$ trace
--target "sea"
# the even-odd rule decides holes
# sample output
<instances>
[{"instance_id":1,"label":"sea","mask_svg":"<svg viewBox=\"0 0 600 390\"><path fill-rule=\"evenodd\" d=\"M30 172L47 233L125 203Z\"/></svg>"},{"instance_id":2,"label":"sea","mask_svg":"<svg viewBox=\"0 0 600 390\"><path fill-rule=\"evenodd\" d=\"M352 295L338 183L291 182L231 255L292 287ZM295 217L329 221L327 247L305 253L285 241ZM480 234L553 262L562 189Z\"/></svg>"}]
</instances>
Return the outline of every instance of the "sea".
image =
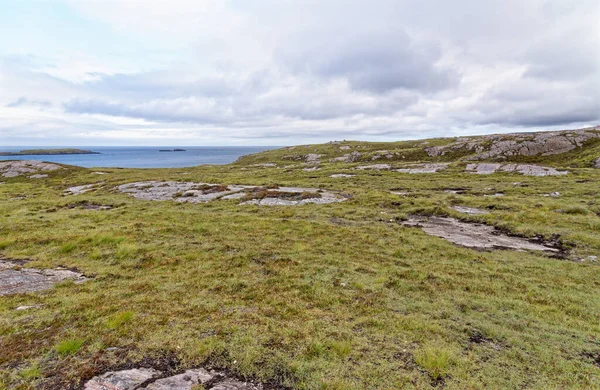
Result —
<instances>
[{"instance_id":1,"label":"sea","mask_svg":"<svg viewBox=\"0 0 600 390\"><path fill-rule=\"evenodd\" d=\"M213 146L207 147L193 146L127 147L71 146L67 147L94 151L101 154L46 155L0 156L0 160L38 160L87 167L154 168L168 168L189 167L207 164L219 165L231 163L241 156L278 148L274 146ZM59 149L66 148L65 146L39 147L0 147L0 152L16 152L27 149ZM182 149L186 151L170 152L163 152L159 150L172 150L175 149Z\"/></svg>"}]
</instances>

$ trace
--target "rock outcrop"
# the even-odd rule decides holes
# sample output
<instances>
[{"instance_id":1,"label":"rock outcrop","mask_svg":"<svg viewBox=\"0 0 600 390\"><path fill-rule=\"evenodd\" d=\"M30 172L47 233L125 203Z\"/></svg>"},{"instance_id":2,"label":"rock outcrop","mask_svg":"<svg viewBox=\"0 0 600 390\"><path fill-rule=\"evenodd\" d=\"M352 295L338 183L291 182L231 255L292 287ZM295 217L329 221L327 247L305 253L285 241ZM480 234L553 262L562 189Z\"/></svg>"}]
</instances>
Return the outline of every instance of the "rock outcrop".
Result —
<instances>
[{"instance_id":1,"label":"rock outcrop","mask_svg":"<svg viewBox=\"0 0 600 390\"><path fill-rule=\"evenodd\" d=\"M287 187L270 188L266 187L241 185L228 185L174 181L164 182L148 181L150 182L136 182L122 185L116 188L122 192L127 193L139 199L160 201L173 200L178 202L199 203L217 200L227 200L238 199L242 200L242 204L253 204L269 206L277 205L282 206L292 206L312 203L317 204L324 204L344 201L346 198L331 191L322 190L317 188Z\"/></svg>"},{"instance_id":2,"label":"rock outcrop","mask_svg":"<svg viewBox=\"0 0 600 390\"><path fill-rule=\"evenodd\" d=\"M48 269L24 268L21 266L26 262L20 261L0 260L0 296L5 295L34 292L49 289L55 284L67 280L72 280L76 283L82 283L88 279L82 274L75 271L63 268Z\"/></svg>"},{"instance_id":3,"label":"rock outcrop","mask_svg":"<svg viewBox=\"0 0 600 390\"><path fill-rule=\"evenodd\" d=\"M559 171L554 168L528 164L509 164L487 163L481 163L477 164L469 164L465 167L467 172L475 174L490 174L498 172L506 172L519 173L528 176L555 176L568 174L568 171Z\"/></svg>"},{"instance_id":4,"label":"rock outcrop","mask_svg":"<svg viewBox=\"0 0 600 390\"><path fill-rule=\"evenodd\" d=\"M402 224L406 226L420 227L427 234L442 238L461 246L472 248L488 250L495 249L508 249L520 251L529 250L533 250L554 253L559 252L558 249L531 241L520 237L509 236L499 231L494 227L481 224L461 222L453 218L441 217L420 217L416 216L410 218Z\"/></svg>"},{"instance_id":5,"label":"rock outcrop","mask_svg":"<svg viewBox=\"0 0 600 390\"><path fill-rule=\"evenodd\" d=\"M565 153L582 146L588 141L600 138L600 130L598 127L578 130L531 133L523 133L503 134L474 137L462 137L450 144L442 146L428 147L424 151L431 157L443 156L449 153L464 152L471 152L476 154L467 158L472 160L491 159L504 159L515 156L546 156Z\"/></svg>"},{"instance_id":6,"label":"rock outcrop","mask_svg":"<svg viewBox=\"0 0 600 390\"><path fill-rule=\"evenodd\" d=\"M198 388L209 390L259 390L264 389L262 385L236 379L221 372L200 368L187 370L181 374L171 375L166 375L161 371L151 368L136 368L132 369L108 372L93 378L85 383L84 390L190 390Z\"/></svg>"},{"instance_id":7,"label":"rock outcrop","mask_svg":"<svg viewBox=\"0 0 600 390\"><path fill-rule=\"evenodd\" d=\"M40 178L45 176L39 175L39 172L44 171L44 172L57 170L63 168L56 164L33 160L20 160L18 161L0 161L0 172L3 177L9 178L27 174L34 174L29 176L32 178Z\"/></svg>"},{"instance_id":8,"label":"rock outcrop","mask_svg":"<svg viewBox=\"0 0 600 390\"><path fill-rule=\"evenodd\" d=\"M398 169L396 170L397 172L413 174L428 173L435 173L439 171L447 168L448 164L442 163L432 163L430 164L415 164L406 168Z\"/></svg>"}]
</instances>

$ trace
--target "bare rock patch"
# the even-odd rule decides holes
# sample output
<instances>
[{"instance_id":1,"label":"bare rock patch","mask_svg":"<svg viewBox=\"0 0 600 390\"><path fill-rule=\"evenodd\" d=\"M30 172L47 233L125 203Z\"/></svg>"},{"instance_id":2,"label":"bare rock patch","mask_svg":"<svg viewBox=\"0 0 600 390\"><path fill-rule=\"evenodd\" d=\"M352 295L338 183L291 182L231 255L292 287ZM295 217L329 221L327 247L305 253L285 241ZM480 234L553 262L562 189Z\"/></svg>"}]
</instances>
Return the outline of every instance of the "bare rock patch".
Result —
<instances>
[{"instance_id":1,"label":"bare rock patch","mask_svg":"<svg viewBox=\"0 0 600 390\"><path fill-rule=\"evenodd\" d=\"M461 222L453 218L443 217L425 217L413 216L402 224L408 226L419 227L427 234L445 239L455 244L465 247L484 250L501 249L507 249L521 251L531 250L540 251L557 254L559 250L549 245L533 242L525 238L506 235L495 227L482 224Z\"/></svg>"},{"instance_id":2,"label":"bare rock patch","mask_svg":"<svg viewBox=\"0 0 600 390\"><path fill-rule=\"evenodd\" d=\"M0 172L2 176L8 178L15 177L27 174L36 174L41 171L52 171L62 169L62 167L56 164L44 162L36 160L19 160L17 161L0 161Z\"/></svg>"},{"instance_id":3,"label":"bare rock patch","mask_svg":"<svg viewBox=\"0 0 600 390\"><path fill-rule=\"evenodd\" d=\"M82 273L64 268L47 269L27 268L22 267L24 261L13 261L4 259L0 259L0 295L7 295L40 291L49 289L55 284L68 280L72 280L76 283L82 283L88 280Z\"/></svg>"},{"instance_id":4,"label":"bare rock patch","mask_svg":"<svg viewBox=\"0 0 600 390\"><path fill-rule=\"evenodd\" d=\"M153 182L137 182L122 185L116 188L122 192L127 193L139 199L160 201L173 200L180 202L199 203L217 200L225 200L238 199L242 200L242 204L254 204L270 206L289 206L306 204L310 203L321 204L331 203L344 201L346 198L333 192L312 188L290 187L269 187L238 185L226 185L188 182Z\"/></svg>"},{"instance_id":5,"label":"bare rock patch","mask_svg":"<svg viewBox=\"0 0 600 390\"><path fill-rule=\"evenodd\" d=\"M166 374L161 371L151 368L136 368L132 369L108 372L104 374L97 376L85 383L84 390L191 390L197 386L201 385L205 390L262 390L264 385L251 382L244 382L218 371L212 370L207 370L202 368L190 369L180 374L172 375Z\"/></svg>"},{"instance_id":6,"label":"bare rock patch","mask_svg":"<svg viewBox=\"0 0 600 390\"><path fill-rule=\"evenodd\" d=\"M333 162L342 162L349 163L357 161L361 158L362 154L360 152L354 151L352 152L344 155L340 157L333 158L328 161Z\"/></svg>"},{"instance_id":7,"label":"bare rock patch","mask_svg":"<svg viewBox=\"0 0 600 390\"><path fill-rule=\"evenodd\" d=\"M446 163L432 163L430 164L414 164L406 168L398 169L396 170L397 172L413 174L430 173L435 173L442 170L446 169L449 165Z\"/></svg>"},{"instance_id":8,"label":"bare rock patch","mask_svg":"<svg viewBox=\"0 0 600 390\"><path fill-rule=\"evenodd\" d=\"M102 184L104 183L96 183L94 184L89 184L77 186L70 187L68 188L64 191L64 195L78 195L83 194L97 188L97 186Z\"/></svg>"},{"instance_id":9,"label":"bare rock patch","mask_svg":"<svg viewBox=\"0 0 600 390\"><path fill-rule=\"evenodd\" d=\"M391 165L389 164L371 164L373 165L368 165L360 166L356 167L356 169L361 170L387 170L391 169Z\"/></svg>"},{"instance_id":10,"label":"bare rock patch","mask_svg":"<svg viewBox=\"0 0 600 390\"><path fill-rule=\"evenodd\" d=\"M454 206L451 208L458 212L470 215L479 215L486 214L490 213L488 211L475 208L468 207L462 206Z\"/></svg>"},{"instance_id":11,"label":"bare rock patch","mask_svg":"<svg viewBox=\"0 0 600 390\"><path fill-rule=\"evenodd\" d=\"M335 178L348 178L355 177L355 175L351 174L333 174L328 177Z\"/></svg>"},{"instance_id":12,"label":"bare rock patch","mask_svg":"<svg viewBox=\"0 0 600 390\"><path fill-rule=\"evenodd\" d=\"M489 163L474 163L466 165L466 171L473 174L492 174L498 172L502 172L519 173L528 176L546 176L565 175L569 173L566 171L559 171L554 168L528 164L511 164Z\"/></svg>"}]
</instances>

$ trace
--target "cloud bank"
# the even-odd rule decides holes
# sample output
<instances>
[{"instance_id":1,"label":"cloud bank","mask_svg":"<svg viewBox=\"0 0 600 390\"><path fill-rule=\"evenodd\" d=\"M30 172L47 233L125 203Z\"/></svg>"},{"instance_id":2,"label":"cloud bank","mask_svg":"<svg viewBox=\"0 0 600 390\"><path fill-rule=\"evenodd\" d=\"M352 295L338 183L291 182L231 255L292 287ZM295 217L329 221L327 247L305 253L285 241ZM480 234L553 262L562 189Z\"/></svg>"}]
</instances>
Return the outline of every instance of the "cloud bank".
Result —
<instances>
[{"instance_id":1,"label":"cloud bank","mask_svg":"<svg viewBox=\"0 0 600 390\"><path fill-rule=\"evenodd\" d=\"M498 0L417 1L413 0L343 2L253 0L241 2L109 0L98 2L52 0L41 20L35 20L26 5L9 7L0 20L0 82L0 136L6 145L48 144L181 144L216 145L247 144L278 145L345 139L393 140L441 136L580 127L600 123L600 6L597 1L535 0L526 1Z\"/></svg>"}]
</instances>

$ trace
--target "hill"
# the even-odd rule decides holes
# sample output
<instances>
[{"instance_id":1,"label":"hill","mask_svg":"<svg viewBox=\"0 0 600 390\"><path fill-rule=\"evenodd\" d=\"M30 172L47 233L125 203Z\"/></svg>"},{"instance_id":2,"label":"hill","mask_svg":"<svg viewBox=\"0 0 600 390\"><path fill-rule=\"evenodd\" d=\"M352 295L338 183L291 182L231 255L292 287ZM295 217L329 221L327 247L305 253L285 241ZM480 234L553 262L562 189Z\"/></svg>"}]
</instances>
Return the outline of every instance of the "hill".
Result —
<instances>
[{"instance_id":1,"label":"hill","mask_svg":"<svg viewBox=\"0 0 600 390\"><path fill-rule=\"evenodd\" d=\"M541 163L564 167L591 167L598 163L600 156L600 126L585 129L544 132L504 134L448 138L439 138L423 140L381 143L373 142L339 141L321 145L294 146L260 153L240 158L237 162L246 164L276 162L281 163L298 161L309 162L341 162L345 163L378 161L379 162L458 162L475 161Z\"/></svg>"},{"instance_id":2,"label":"hill","mask_svg":"<svg viewBox=\"0 0 600 390\"><path fill-rule=\"evenodd\" d=\"M37 161L0 161L0 389L148 389L238 389L497 389L600 388L600 288L600 170L592 167L598 158L597 128L573 131L424 140L388 143L344 142L283 148L241 158L233 165L164 169L91 169Z\"/></svg>"}]
</instances>

